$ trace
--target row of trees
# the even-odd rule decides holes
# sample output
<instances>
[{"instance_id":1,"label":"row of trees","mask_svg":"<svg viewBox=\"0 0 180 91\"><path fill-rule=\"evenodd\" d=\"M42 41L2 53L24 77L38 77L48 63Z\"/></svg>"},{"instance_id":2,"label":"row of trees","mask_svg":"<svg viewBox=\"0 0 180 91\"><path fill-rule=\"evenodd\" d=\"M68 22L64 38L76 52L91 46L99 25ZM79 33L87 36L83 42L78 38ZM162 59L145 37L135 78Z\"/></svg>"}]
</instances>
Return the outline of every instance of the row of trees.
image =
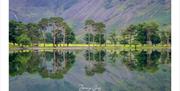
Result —
<instances>
[{"instance_id":1,"label":"row of trees","mask_svg":"<svg viewBox=\"0 0 180 91\"><path fill-rule=\"evenodd\" d=\"M96 22L92 20L86 20L85 23L85 28L86 34L84 40L85 40L87 44L93 43L104 44L108 43L109 40L111 43L112 44L118 44L116 43L125 44L129 44L131 47L132 43L134 45L140 44L145 45L143 44L155 45L160 43L163 44L168 44L168 46L171 42L171 32L170 27L166 27L165 29L160 29L160 27L158 23L156 22L146 22L139 24L133 25L133 24L128 26L128 27L120 32L113 32L108 35L108 38L105 29L106 25L101 22Z\"/></svg>"},{"instance_id":2,"label":"row of trees","mask_svg":"<svg viewBox=\"0 0 180 91\"><path fill-rule=\"evenodd\" d=\"M10 30L9 35L9 41L14 44L16 43L24 45L35 44L44 43L44 47L45 45L45 43L53 43L53 47L58 46L59 43L67 44L67 45L74 42L75 40L75 35L71 28L70 28L66 22L64 22L63 18L57 17L52 17L48 19L47 18L43 18L37 23L28 23L26 24L22 22L18 22L13 20L10 21L9 26Z\"/></svg>"},{"instance_id":3,"label":"row of trees","mask_svg":"<svg viewBox=\"0 0 180 91\"><path fill-rule=\"evenodd\" d=\"M106 27L104 23L100 22L96 22L92 20L87 20L85 21L85 25L84 29L86 32L84 39L85 40L87 44L93 43L104 44L106 41L104 37L105 37L105 27Z\"/></svg>"},{"instance_id":4,"label":"row of trees","mask_svg":"<svg viewBox=\"0 0 180 91\"><path fill-rule=\"evenodd\" d=\"M86 33L84 37L84 39L86 42L86 44L94 44L96 43L101 45L104 44L111 42L111 44L118 44L116 43L124 44L135 45L140 44L144 45L145 44L155 45L160 43L165 44L170 44L171 42L171 32L170 28L162 29L160 31L160 26L155 22L147 22L139 24L133 25L133 24L129 26L125 29L120 31L121 32L113 32L109 34L107 34L105 29L106 27L104 23L100 22L96 22L92 20L86 20L85 23L84 31L86 31ZM74 42L75 40L75 35L71 28L68 25L63 19L64 18L56 17L52 17L48 19L47 18L43 18L37 23L28 23L26 24L22 22L18 22L13 20L11 20L9 24L10 28L9 37L10 42L14 44L16 43L19 44L27 45L31 44L32 45L36 44L37 45L40 43L44 43L44 47L46 43L53 43L54 48L55 47L62 43L67 45Z\"/></svg>"},{"instance_id":5,"label":"row of trees","mask_svg":"<svg viewBox=\"0 0 180 91\"><path fill-rule=\"evenodd\" d=\"M170 44L171 42L171 31L169 27L164 29L165 30L160 30L160 25L159 27L158 23L154 22L147 22L143 23L135 25L131 25L129 26L120 33L120 37L116 34L118 33L112 32L110 35L109 39L111 42L111 43L115 44L119 42L121 44L129 44L131 46L133 44L135 45L140 44L145 45L143 44L155 45L160 43L165 44Z\"/></svg>"}]
</instances>

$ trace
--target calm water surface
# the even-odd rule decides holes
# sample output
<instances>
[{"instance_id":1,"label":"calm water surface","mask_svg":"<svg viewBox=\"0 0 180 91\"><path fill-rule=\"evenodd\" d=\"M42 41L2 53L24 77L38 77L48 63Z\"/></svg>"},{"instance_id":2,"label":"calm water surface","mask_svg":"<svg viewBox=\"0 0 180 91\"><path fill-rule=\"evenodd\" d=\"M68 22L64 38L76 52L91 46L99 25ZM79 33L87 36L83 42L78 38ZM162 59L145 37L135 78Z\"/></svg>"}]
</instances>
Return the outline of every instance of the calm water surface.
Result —
<instances>
[{"instance_id":1,"label":"calm water surface","mask_svg":"<svg viewBox=\"0 0 180 91\"><path fill-rule=\"evenodd\" d=\"M168 49L162 49L160 50L100 50L52 50L42 51L38 50L24 51L14 51L10 52L9 56L10 66L10 91L94 91L111 91L170 91L171 75L171 51ZM86 90L90 88L92 90Z\"/></svg>"}]
</instances>

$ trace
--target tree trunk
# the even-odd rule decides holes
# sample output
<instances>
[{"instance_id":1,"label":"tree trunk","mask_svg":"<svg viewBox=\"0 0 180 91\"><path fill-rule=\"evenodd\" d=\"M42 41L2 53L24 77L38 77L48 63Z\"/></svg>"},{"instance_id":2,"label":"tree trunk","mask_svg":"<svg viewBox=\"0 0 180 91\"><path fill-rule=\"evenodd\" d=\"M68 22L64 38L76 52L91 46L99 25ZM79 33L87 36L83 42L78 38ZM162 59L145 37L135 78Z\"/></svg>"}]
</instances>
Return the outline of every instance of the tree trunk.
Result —
<instances>
[{"instance_id":1,"label":"tree trunk","mask_svg":"<svg viewBox=\"0 0 180 91\"><path fill-rule=\"evenodd\" d=\"M63 59L66 64L66 52L63 51Z\"/></svg>"},{"instance_id":2,"label":"tree trunk","mask_svg":"<svg viewBox=\"0 0 180 91\"><path fill-rule=\"evenodd\" d=\"M169 42L169 38L167 38L167 45L171 44Z\"/></svg>"},{"instance_id":3,"label":"tree trunk","mask_svg":"<svg viewBox=\"0 0 180 91\"><path fill-rule=\"evenodd\" d=\"M99 51L98 55L99 53L99 60L98 61L102 60L100 59L101 55Z\"/></svg>"},{"instance_id":4,"label":"tree trunk","mask_svg":"<svg viewBox=\"0 0 180 91\"><path fill-rule=\"evenodd\" d=\"M147 64L150 65L151 61L151 53L148 53L147 60Z\"/></svg>"},{"instance_id":5,"label":"tree trunk","mask_svg":"<svg viewBox=\"0 0 180 91\"><path fill-rule=\"evenodd\" d=\"M106 43L107 35L105 31L105 33L105 46L106 48Z\"/></svg>"},{"instance_id":6,"label":"tree trunk","mask_svg":"<svg viewBox=\"0 0 180 91\"><path fill-rule=\"evenodd\" d=\"M88 61L90 61L90 50L89 48L88 55Z\"/></svg>"},{"instance_id":7,"label":"tree trunk","mask_svg":"<svg viewBox=\"0 0 180 91\"><path fill-rule=\"evenodd\" d=\"M90 32L88 35L88 46L90 50Z\"/></svg>"},{"instance_id":8,"label":"tree trunk","mask_svg":"<svg viewBox=\"0 0 180 91\"><path fill-rule=\"evenodd\" d=\"M53 47L55 47L55 45L56 39L54 35L53 40Z\"/></svg>"},{"instance_id":9,"label":"tree trunk","mask_svg":"<svg viewBox=\"0 0 180 91\"><path fill-rule=\"evenodd\" d=\"M125 35L123 35L123 41L125 41ZM123 43L124 45L125 48L125 43Z\"/></svg>"},{"instance_id":10,"label":"tree trunk","mask_svg":"<svg viewBox=\"0 0 180 91\"><path fill-rule=\"evenodd\" d=\"M150 39L151 33L149 32L147 32L147 39L148 41L147 42L150 46L152 44L151 41L151 37Z\"/></svg>"},{"instance_id":11,"label":"tree trunk","mask_svg":"<svg viewBox=\"0 0 180 91\"><path fill-rule=\"evenodd\" d=\"M101 34L99 39L100 47L101 45Z\"/></svg>"},{"instance_id":12,"label":"tree trunk","mask_svg":"<svg viewBox=\"0 0 180 91\"><path fill-rule=\"evenodd\" d=\"M44 48L45 46L45 41L44 43Z\"/></svg>"},{"instance_id":13,"label":"tree trunk","mask_svg":"<svg viewBox=\"0 0 180 91\"><path fill-rule=\"evenodd\" d=\"M37 42L37 46L39 47L39 42Z\"/></svg>"},{"instance_id":14,"label":"tree trunk","mask_svg":"<svg viewBox=\"0 0 180 91\"><path fill-rule=\"evenodd\" d=\"M34 43L31 43L32 47L34 47Z\"/></svg>"},{"instance_id":15,"label":"tree trunk","mask_svg":"<svg viewBox=\"0 0 180 91\"><path fill-rule=\"evenodd\" d=\"M93 36L93 48L95 43L94 40L94 34Z\"/></svg>"},{"instance_id":16,"label":"tree trunk","mask_svg":"<svg viewBox=\"0 0 180 91\"><path fill-rule=\"evenodd\" d=\"M130 48L131 46L131 39L132 35L130 33Z\"/></svg>"},{"instance_id":17,"label":"tree trunk","mask_svg":"<svg viewBox=\"0 0 180 91\"><path fill-rule=\"evenodd\" d=\"M58 47L58 43L56 43L56 47Z\"/></svg>"},{"instance_id":18,"label":"tree trunk","mask_svg":"<svg viewBox=\"0 0 180 91\"><path fill-rule=\"evenodd\" d=\"M63 42L63 47L65 43L65 31L64 33Z\"/></svg>"},{"instance_id":19,"label":"tree trunk","mask_svg":"<svg viewBox=\"0 0 180 91\"><path fill-rule=\"evenodd\" d=\"M130 48L129 55L129 61L130 63L132 59L131 50Z\"/></svg>"},{"instance_id":20,"label":"tree trunk","mask_svg":"<svg viewBox=\"0 0 180 91\"><path fill-rule=\"evenodd\" d=\"M44 48L45 46L45 33L43 31L43 36Z\"/></svg>"}]
</instances>

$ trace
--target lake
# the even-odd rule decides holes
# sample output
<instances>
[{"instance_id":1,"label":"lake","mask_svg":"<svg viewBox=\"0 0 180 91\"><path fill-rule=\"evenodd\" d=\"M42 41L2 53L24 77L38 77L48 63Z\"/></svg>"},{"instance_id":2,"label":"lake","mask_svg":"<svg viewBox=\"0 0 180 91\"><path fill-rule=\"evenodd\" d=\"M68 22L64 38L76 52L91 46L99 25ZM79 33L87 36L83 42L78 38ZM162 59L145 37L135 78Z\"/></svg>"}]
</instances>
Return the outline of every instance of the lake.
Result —
<instances>
[{"instance_id":1,"label":"lake","mask_svg":"<svg viewBox=\"0 0 180 91\"><path fill-rule=\"evenodd\" d=\"M120 50L105 50L91 49L89 50L26 50L10 51L9 58L9 70L10 76L9 81L10 87L10 91L171 91L171 49L145 50L128 50L124 49Z\"/></svg>"}]
</instances>

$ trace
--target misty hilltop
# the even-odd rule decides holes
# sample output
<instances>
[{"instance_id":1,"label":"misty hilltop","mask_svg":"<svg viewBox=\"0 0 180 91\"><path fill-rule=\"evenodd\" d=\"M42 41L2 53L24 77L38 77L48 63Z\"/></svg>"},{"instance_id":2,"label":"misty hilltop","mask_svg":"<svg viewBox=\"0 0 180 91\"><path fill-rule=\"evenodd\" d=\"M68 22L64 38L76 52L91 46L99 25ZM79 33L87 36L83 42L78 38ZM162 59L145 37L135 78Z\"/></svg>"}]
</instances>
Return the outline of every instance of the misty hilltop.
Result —
<instances>
[{"instance_id":1,"label":"misty hilltop","mask_svg":"<svg viewBox=\"0 0 180 91\"><path fill-rule=\"evenodd\" d=\"M10 0L10 13L9 17L14 20L26 22L37 22L42 18L46 18L50 17L55 16L63 17L67 23L71 25L73 28L77 29L82 27L84 23L84 21L88 19L92 19L96 21L104 22L106 25L108 30L111 30L121 28L129 25L130 24L137 23L149 20L154 20L158 22L162 25L166 24L170 24L171 14L171 0Z\"/></svg>"}]
</instances>

